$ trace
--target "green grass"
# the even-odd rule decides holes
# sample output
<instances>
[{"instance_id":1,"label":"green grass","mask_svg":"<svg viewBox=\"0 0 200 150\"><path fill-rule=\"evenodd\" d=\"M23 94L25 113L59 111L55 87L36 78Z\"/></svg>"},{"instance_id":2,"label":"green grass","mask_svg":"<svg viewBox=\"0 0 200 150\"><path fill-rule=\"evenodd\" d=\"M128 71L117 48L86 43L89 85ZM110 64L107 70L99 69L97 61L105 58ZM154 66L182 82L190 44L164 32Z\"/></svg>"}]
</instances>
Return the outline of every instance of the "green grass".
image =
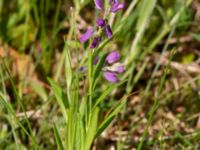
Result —
<instances>
[{"instance_id":1,"label":"green grass","mask_svg":"<svg viewBox=\"0 0 200 150\"><path fill-rule=\"evenodd\" d=\"M85 0L78 1L74 0L63 1L37 0L14 0L10 1L0 0L0 150L6 150L15 149L19 150L28 149L90 150L92 146L98 149L108 149L114 145L118 150L135 148L139 150L148 149L199 149L200 134L199 129L200 90L199 43L200 30L195 6L200 4L191 0L126 0L126 9L108 17L108 21L112 26L114 35L112 39L103 39L99 47L93 51L88 48L88 42L84 45L78 41L78 37L89 26L93 26L99 13L95 8L93 1ZM118 50L121 54L121 60L126 66L126 72L119 77L121 82L114 84L108 82L103 78L102 71L106 56L111 50ZM101 56L98 64L94 66L93 61L96 55ZM88 70L85 74L78 69L86 65Z\"/></svg>"}]
</instances>

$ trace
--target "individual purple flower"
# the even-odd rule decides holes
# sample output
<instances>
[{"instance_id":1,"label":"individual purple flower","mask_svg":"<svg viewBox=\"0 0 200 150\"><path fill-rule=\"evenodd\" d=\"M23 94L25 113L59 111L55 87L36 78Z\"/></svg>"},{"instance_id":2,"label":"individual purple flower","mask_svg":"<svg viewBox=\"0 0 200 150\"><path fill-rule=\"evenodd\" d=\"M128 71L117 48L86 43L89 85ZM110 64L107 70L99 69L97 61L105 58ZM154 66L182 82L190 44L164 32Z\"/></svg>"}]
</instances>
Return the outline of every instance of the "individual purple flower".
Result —
<instances>
[{"instance_id":1,"label":"individual purple flower","mask_svg":"<svg viewBox=\"0 0 200 150\"><path fill-rule=\"evenodd\" d=\"M109 54L108 55L106 58L106 62L109 64L111 64L118 61L120 59L120 55L119 52L115 51L114 51Z\"/></svg>"},{"instance_id":2,"label":"individual purple flower","mask_svg":"<svg viewBox=\"0 0 200 150\"><path fill-rule=\"evenodd\" d=\"M112 30L109 24L108 24L106 19L99 18L99 20L98 18L96 22L99 27L101 27L105 34L108 38L111 38L113 34L112 31Z\"/></svg>"},{"instance_id":3,"label":"individual purple flower","mask_svg":"<svg viewBox=\"0 0 200 150\"><path fill-rule=\"evenodd\" d=\"M84 43L89 40L89 39L94 33L94 32L93 28L88 28L85 34L81 35L79 39L81 43Z\"/></svg>"},{"instance_id":4,"label":"individual purple flower","mask_svg":"<svg viewBox=\"0 0 200 150\"><path fill-rule=\"evenodd\" d=\"M105 71L107 72L103 72L105 73L103 74L106 80L111 81L109 82L117 83L119 81L117 77L117 73L113 72Z\"/></svg>"},{"instance_id":5,"label":"individual purple flower","mask_svg":"<svg viewBox=\"0 0 200 150\"><path fill-rule=\"evenodd\" d=\"M98 47L98 46L101 41L101 37L99 35L98 37L94 37L94 38L90 46L90 48L94 48Z\"/></svg>"},{"instance_id":6,"label":"individual purple flower","mask_svg":"<svg viewBox=\"0 0 200 150\"><path fill-rule=\"evenodd\" d=\"M110 11L111 12L116 13L117 12L125 7L125 3L124 2L120 3L119 0L110 0L109 2L111 6Z\"/></svg>"},{"instance_id":7,"label":"individual purple flower","mask_svg":"<svg viewBox=\"0 0 200 150\"><path fill-rule=\"evenodd\" d=\"M109 24L107 24L104 29L104 31L107 37L110 38L111 38L113 34L111 28Z\"/></svg>"},{"instance_id":8,"label":"individual purple flower","mask_svg":"<svg viewBox=\"0 0 200 150\"><path fill-rule=\"evenodd\" d=\"M104 11L103 1L101 0L94 0L95 5L97 9Z\"/></svg>"},{"instance_id":9,"label":"individual purple flower","mask_svg":"<svg viewBox=\"0 0 200 150\"><path fill-rule=\"evenodd\" d=\"M105 26L106 22L104 19L100 18L99 19L98 18L96 22L98 26L102 28L103 27Z\"/></svg>"}]
</instances>

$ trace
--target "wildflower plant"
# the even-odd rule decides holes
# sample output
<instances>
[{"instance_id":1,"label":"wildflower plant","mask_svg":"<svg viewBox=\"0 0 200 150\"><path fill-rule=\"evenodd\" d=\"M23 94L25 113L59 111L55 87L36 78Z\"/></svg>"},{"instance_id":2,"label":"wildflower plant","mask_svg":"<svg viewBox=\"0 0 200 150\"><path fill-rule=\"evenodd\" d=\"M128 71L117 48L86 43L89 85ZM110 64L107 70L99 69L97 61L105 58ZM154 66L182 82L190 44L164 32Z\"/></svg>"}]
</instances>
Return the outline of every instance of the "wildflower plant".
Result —
<instances>
[{"instance_id":1,"label":"wildflower plant","mask_svg":"<svg viewBox=\"0 0 200 150\"><path fill-rule=\"evenodd\" d=\"M125 7L124 3L117 0L111 0L107 1L99 0L94 0L95 7L100 13L100 15L104 17L99 17L96 21L95 27L89 27L84 34L80 35L78 40L83 46L86 42L90 42L87 50L88 56L87 60L88 64L82 66L79 63L78 50L76 50L77 58L76 71L72 67L72 60L69 48L66 43L64 50L65 52L65 60L66 80L67 88L66 92L52 79L48 79L51 85L53 92L62 111L66 126L65 131L61 135L57 125L55 123L54 130L55 136L57 144L59 149L66 149L71 150L75 149L80 150L89 150L96 137L98 137L108 126L117 113L119 113L125 102L124 98L116 103L107 114L102 121L98 118L100 111L99 104L102 103L111 92L120 85L124 83L124 81L120 81L118 75L123 73L125 69L124 65L120 61L120 55L119 51L115 50L111 52L104 50L104 55L98 56L99 52L99 46L103 40L109 38L109 39L113 37L113 33L111 27L108 23L108 18L110 13L116 13ZM107 89L98 96L96 96L95 90L97 87L98 79L104 77L108 81L108 85ZM80 95L80 82L86 83L84 85L84 92ZM85 78L82 78L82 74L84 74Z\"/></svg>"}]
</instances>

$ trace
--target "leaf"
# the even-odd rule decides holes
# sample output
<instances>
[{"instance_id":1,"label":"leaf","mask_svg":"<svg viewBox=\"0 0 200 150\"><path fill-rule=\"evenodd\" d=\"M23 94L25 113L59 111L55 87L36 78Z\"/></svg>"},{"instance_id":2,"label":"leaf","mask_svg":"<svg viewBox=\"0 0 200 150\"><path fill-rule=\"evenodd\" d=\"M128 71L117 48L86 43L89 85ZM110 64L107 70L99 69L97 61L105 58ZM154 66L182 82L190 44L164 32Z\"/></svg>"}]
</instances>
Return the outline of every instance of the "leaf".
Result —
<instances>
[{"instance_id":1,"label":"leaf","mask_svg":"<svg viewBox=\"0 0 200 150\"><path fill-rule=\"evenodd\" d=\"M109 125L117 114L121 111L124 106L126 101L124 100L128 97L126 95L123 99L122 97L122 101L119 101L119 102L115 107L105 118L103 122L99 125L96 135L96 137L100 135Z\"/></svg>"},{"instance_id":2,"label":"leaf","mask_svg":"<svg viewBox=\"0 0 200 150\"><path fill-rule=\"evenodd\" d=\"M87 98L85 97L83 97L80 104L79 110L81 118L83 118L87 108Z\"/></svg>"},{"instance_id":3,"label":"leaf","mask_svg":"<svg viewBox=\"0 0 200 150\"><path fill-rule=\"evenodd\" d=\"M93 141L95 137L97 128L98 120L99 108L97 108L89 115L91 115L90 117L90 121L88 126L88 130L86 134L86 137L84 150L89 150Z\"/></svg>"},{"instance_id":4,"label":"leaf","mask_svg":"<svg viewBox=\"0 0 200 150\"><path fill-rule=\"evenodd\" d=\"M97 79L99 75L102 70L103 67L105 63L105 60L107 55L105 54L101 57L100 58L99 62L95 68L94 73L94 77L93 75L94 79L93 82L94 80L94 85L95 85ZM94 87L94 86L93 86L93 87Z\"/></svg>"},{"instance_id":5,"label":"leaf","mask_svg":"<svg viewBox=\"0 0 200 150\"><path fill-rule=\"evenodd\" d=\"M77 144L77 149L80 150L84 150L85 140L85 133L86 135L85 130L83 120L81 115L78 113L77 124L77 130L76 135L77 133L76 138L77 138L76 141L77 139L77 143L76 146Z\"/></svg>"},{"instance_id":6,"label":"leaf","mask_svg":"<svg viewBox=\"0 0 200 150\"><path fill-rule=\"evenodd\" d=\"M120 86L126 82L126 80L122 81L120 83L116 84L114 84L111 86L101 94L101 96L96 100L94 105L93 108L94 110L96 108L98 104L102 102L113 90L119 86Z\"/></svg>"},{"instance_id":7,"label":"leaf","mask_svg":"<svg viewBox=\"0 0 200 150\"><path fill-rule=\"evenodd\" d=\"M64 58L66 58L65 65L65 70L67 85L67 87L69 90L72 82L72 71L71 62L71 58L69 50L67 43L65 43L65 45L64 49L66 57Z\"/></svg>"},{"instance_id":8,"label":"leaf","mask_svg":"<svg viewBox=\"0 0 200 150\"><path fill-rule=\"evenodd\" d=\"M54 134L56 141L58 149L59 150L64 150L64 149L60 135L57 128L55 124L54 123L53 131L54 129Z\"/></svg>"},{"instance_id":9,"label":"leaf","mask_svg":"<svg viewBox=\"0 0 200 150\"><path fill-rule=\"evenodd\" d=\"M69 105L66 106L64 102L64 100L68 101L66 99L64 99L63 95L62 88L57 85L57 83L50 78L47 78L50 84L51 84L52 90L60 107L63 114L67 122L67 113L66 109L69 108ZM69 104L68 102L66 103Z\"/></svg>"}]
</instances>

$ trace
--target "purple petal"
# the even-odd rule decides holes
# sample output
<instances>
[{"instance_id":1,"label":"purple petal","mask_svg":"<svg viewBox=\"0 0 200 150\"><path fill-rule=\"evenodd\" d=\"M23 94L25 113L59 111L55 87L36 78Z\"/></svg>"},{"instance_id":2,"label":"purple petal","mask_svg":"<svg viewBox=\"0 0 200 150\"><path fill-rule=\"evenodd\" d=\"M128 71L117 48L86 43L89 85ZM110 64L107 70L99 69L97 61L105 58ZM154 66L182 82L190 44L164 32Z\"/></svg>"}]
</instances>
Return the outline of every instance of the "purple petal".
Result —
<instances>
[{"instance_id":1,"label":"purple petal","mask_svg":"<svg viewBox=\"0 0 200 150\"><path fill-rule=\"evenodd\" d=\"M86 33L82 35L81 35L79 39L81 43L83 43L89 40L89 39L94 33L94 32L93 28L88 28L90 29L87 29Z\"/></svg>"},{"instance_id":2,"label":"purple petal","mask_svg":"<svg viewBox=\"0 0 200 150\"><path fill-rule=\"evenodd\" d=\"M108 25L106 25L104 30L107 37L110 38L111 38L113 34L111 29L110 25L106 24Z\"/></svg>"},{"instance_id":3,"label":"purple petal","mask_svg":"<svg viewBox=\"0 0 200 150\"><path fill-rule=\"evenodd\" d=\"M109 71L105 72L104 71L104 75L105 79L111 82L116 83L119 81L117 77L117 74L113 72L107 72Z\"/></svg>"},{"instance_id":4,"label":"purple petal","mask_svg":"<svg viewBox=\"0 0 200 150\"><path fill-rule=\"evenodd\" d=\"M116 72L119 73L123 73L125 70L124 65L119 65L118 67L117 65Z\"/></svg>"},{"instance_id":5,"label":"purple petal","mask_svg":"<svg viewBox=\"0 0 200 150\"><path fill-rule=\"evenodd\" d=\"M94 48L98 47L98 46L101 41L101 37L94 37L94 38L90 46L90 48Z\"/></svg>"},{"instance_id":6,"label":"purple petal","mask_svg":"<svg viewBox=\"0 0 200 150\"><path fill-rule=\"evenodd\" d=\"M105 26L106 21L104 19L100 18L99 19L98 18L96 22L98 26L102 28L103 27Z\"/></svg>"},{"instance_id":7,"label":"purple petal","mask_svg":"<svg viewBox=\"0 0 200 150\"><path fill-rule=\"evenodd\" d=\"M113 4L110 10L110 12L116 13L117 12L125 7L125 3L124 2L122 3L117 2Z\"/></svg>"},{"instance_id":8,"label":"purple petal","mask_svg":"<svg viewBox=\"0 0 200 150\"><path fill-rule=\"evenodd\" d=\"M94 0L94 1L96 8L103 11L104 9L102 0Z\"/></svg>"},{"instance_id":9,"label":"purple petal","mask_svg":"<svg viewBox=\"0 0 200 150\"><path fill-rule=\"evenodd\" d=\"M106 58L107 63L111 64L119 60L120 59L120 55L119 52L115 51L114 51L109 54L108 55Z\"/></svg>"}]
</instances>

